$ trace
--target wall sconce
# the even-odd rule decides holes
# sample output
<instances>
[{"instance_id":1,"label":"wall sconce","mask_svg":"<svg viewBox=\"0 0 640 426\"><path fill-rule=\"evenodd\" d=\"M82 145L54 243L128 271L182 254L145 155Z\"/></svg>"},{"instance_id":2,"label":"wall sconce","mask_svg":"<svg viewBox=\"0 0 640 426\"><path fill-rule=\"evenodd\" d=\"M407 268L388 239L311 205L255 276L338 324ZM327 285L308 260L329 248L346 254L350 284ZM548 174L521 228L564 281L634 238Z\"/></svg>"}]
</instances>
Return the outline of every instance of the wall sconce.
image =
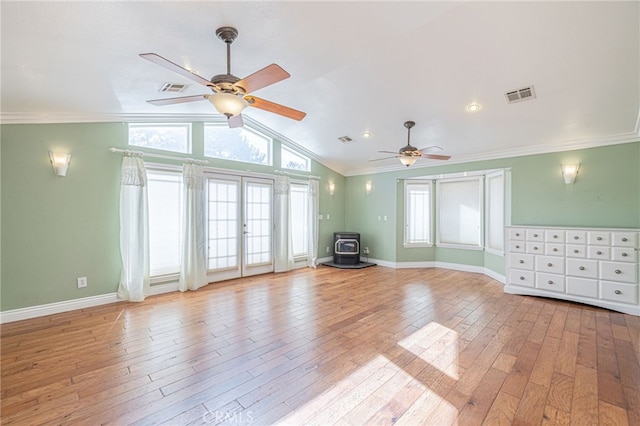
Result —
<instances>
[{"instance_id":1,"label":"wall sconce","mask_svg":"<svg viewBox=\"0 0 640 426\"><path fill-rule=\"evenodd\" d=\"M49 152L50 161L54 171L55 175L60 176L65 176L71 159L71 154L67 153L55 152Z\"/></svg>"},{"instance_id":2,"label":"wall sconce","mask_svg":"<svg viewBox=\"0 0 640 426\"><path fill-rule=\"evenodd\" d=\"M332 196L335 194L335 184L333 183L329 183L329 195Z\"/></svg>"},{"instance_id":3,"label":"wall sconce","mask_svg":"<svg viewBox=\"0 0 640 426\"><path fill-rule=\"evenodd\" d=\"M367 195L371 195L372 189L372 184L371 182L367 182L365 185L365 187Z\"/></svg>"},{"instance_id":4,"label":"wall sconce","mask_svg":"<svg viewBox=\"0 0 640 426\"><path fill-rule=\"evenodd\" d=\"M564 178L565 184L573 184L577 175L579 168L580 164L563 164L562 167L562 173Z\"/></svg>"}]
</instances>

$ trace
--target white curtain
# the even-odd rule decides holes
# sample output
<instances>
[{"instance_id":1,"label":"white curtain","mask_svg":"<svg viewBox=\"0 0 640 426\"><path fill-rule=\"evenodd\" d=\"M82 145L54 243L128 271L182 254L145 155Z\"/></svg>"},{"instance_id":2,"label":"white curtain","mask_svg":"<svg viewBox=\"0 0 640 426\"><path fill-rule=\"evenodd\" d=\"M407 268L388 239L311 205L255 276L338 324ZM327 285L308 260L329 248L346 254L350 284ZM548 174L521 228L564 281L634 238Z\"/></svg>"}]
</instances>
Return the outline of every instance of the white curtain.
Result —
<instances>
[{"instance_id":1,"label":"white curtain","mask_svg":"<svg viewBox=\"0 0 640 426\"><path fill-rule=\"evenodd\" d=\"M309 179L308 190L308 200L309 204L308 215L308 230L309 234L308 239L308 249L307 266L315 268L316 266L318 255L318 225L319 203L318 196L319 182L314 179Z\"/></svg>"},{"instance_id":2,"label":"white curtain","mask_svg":"<svg viewBox=\"0 0 640 426\"><path fill-rule=\"evenodd\" d=\"M185 162L183 166L183 181L184 185L183 194L183 215L182 250L179 284L179 290L183 292L187 290L195 290L202 286L207 284L206 269L207 271L206 252L207 237L206 239L205 192L203 166Z\"/></svg>"},{"instance_id":3,"label":"white curtain","mask_svg":"<svg viewBox=\"0 0 640 426\"><path fill-rule=\"evenodd\" d=\"M292 244L291 238L292 234L290 215L290 179L286 176L278 176L275 178L274 191L274 205L275 227L275 257L274 272L284 272L290 270L294 264Z\"/></svg>"},{"instance_id":4,"label":"white curtain","mask_svg":"<svg viewBox=\"0 0 640 426\"><path fill-rule=\"evenodd\" d=\"M120 212L120 245L122 264L122 269L118 292L118 297L130 301L143 301L150 288L148 207L147 188L147 177L143 159L136 155L126 154L123 158L121 173Z\"/></svg>"}]
</instances>

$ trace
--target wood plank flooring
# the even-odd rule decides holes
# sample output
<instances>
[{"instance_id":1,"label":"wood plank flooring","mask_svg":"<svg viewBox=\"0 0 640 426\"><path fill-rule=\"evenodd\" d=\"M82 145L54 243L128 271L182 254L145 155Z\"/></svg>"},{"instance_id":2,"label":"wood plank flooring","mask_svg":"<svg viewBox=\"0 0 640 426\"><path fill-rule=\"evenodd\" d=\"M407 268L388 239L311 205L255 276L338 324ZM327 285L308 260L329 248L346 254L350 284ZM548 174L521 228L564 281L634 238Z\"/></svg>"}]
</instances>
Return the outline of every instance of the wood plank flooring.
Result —
<instances>
[{"instance_id":1,"label":"wood plank flooring","mask_svg":"<svg viewBox=\"0 0 640 426\"><path fill-rule=\"evenodd\" d=\"M338 270L327 266L211 284L195 292L167 294L148 298L144 303L120 303L1 325L1 413L3 425L132 424L200 425L209 424L359 425L363 424L490 425L640 425L640 318L564 301L503 294L501 284L483 275L440 269L390 269L377 266L360 270Z\"/></svg>"}]
</instances>

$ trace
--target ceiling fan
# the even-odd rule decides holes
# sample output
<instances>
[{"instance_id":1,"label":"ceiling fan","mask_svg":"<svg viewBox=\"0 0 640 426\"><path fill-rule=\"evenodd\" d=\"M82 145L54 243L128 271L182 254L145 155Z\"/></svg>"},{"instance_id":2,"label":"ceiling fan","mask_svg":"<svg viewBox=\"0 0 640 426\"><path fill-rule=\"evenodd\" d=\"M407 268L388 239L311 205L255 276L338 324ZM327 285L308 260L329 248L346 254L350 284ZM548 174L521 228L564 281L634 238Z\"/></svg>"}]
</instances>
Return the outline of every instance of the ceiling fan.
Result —
<instances>
[{"instance_id":1,"label":"ceiling fan","mask_svg":"<svg viewBox=\"0 0 640 426\"><path fill-rule=\"evenodd\" d=\"M230 51L231 45L238 35L237 29L230 27L222 27L216 30L216 36L226 43L227 49L227 73L216 75L208 80L154 53L144 53L139 56L207 87L214 93L165 99L150 100L146 102L159 106L203 100L208 99L219 113L224 114L228 120L229 127L242 127L243 123L241 112L248 106L257 108L299 121L305 117L306 113L272 102L251 95L251 93L290 77L289 73L274 63L242 79L231 74L230 61Z\"/></svg>"},{"instance_id":2,"label":"ceiling fan","mask_svg":"<svg viewBox=\"0 0 640 426\"><path fill-rule=\"evenodd\" d=\"M432 146L421 149L416 148L410 144L410 134L411 128L415 126L415 122L411 121L405 121L404 126L408 131L407 145L401 148L397 153L390 151L377 151L381 153L397 154L392 157L388 157L371 160L369 161L377 161L392 158L399 158L402 164L408 167L414 164L418 158L425 158L439 160L447 160L451 158L451 156L434 154L429 154L430 151L439 151L443 148L436 146Z\"/></svg>"}]
</instances>

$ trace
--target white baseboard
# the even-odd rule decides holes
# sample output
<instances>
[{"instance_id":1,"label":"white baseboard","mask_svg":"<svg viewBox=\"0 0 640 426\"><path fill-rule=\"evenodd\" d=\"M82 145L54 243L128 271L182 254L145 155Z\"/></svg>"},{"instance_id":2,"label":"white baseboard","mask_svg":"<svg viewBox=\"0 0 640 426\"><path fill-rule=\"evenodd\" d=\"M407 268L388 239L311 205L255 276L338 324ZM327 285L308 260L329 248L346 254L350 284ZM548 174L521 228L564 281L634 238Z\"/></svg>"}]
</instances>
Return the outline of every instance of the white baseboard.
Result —
<instances>
[{"instance_id":1,"label":"white baseboard","mask_svg":"<svg viewBox=\"0 0 640 426\"><path fill-rule=\"evenodd\" d=\"M0 312L0 324L12 322L81 309L112 303L121 302L117 297L117 293L110 293L103 295L93 296L77 299ZM468 272L481 273L490 277L504 284L506 281L504 276L486 268L482 267L451 263L433 261L413 262L392 262L375 259L368 259L368 262L382 266L396 269L415 268L440 268ZM170 282L172 283L160 284L151 286L149 296L157 295L171 292L178 291L178 282ZM317 264L333 261L333 257L325 257L317 260Z\"/></svg>"},{"instance_id":2,"label":"white baseboard","mask_svg":"<svg viewBox=\"0 0 640 426\"><path fill-rule=\"evenodd\" d=\"M22 308L0 312L0 324L12 322L44 316L75 310L119 302L123 301L117 297L117 293L112 293L58 302L30 307ZM173 283L154 285L150 287L149 296L157 295L174 291L178 291L178 282Z\"/></svg>"}]
</instances>

